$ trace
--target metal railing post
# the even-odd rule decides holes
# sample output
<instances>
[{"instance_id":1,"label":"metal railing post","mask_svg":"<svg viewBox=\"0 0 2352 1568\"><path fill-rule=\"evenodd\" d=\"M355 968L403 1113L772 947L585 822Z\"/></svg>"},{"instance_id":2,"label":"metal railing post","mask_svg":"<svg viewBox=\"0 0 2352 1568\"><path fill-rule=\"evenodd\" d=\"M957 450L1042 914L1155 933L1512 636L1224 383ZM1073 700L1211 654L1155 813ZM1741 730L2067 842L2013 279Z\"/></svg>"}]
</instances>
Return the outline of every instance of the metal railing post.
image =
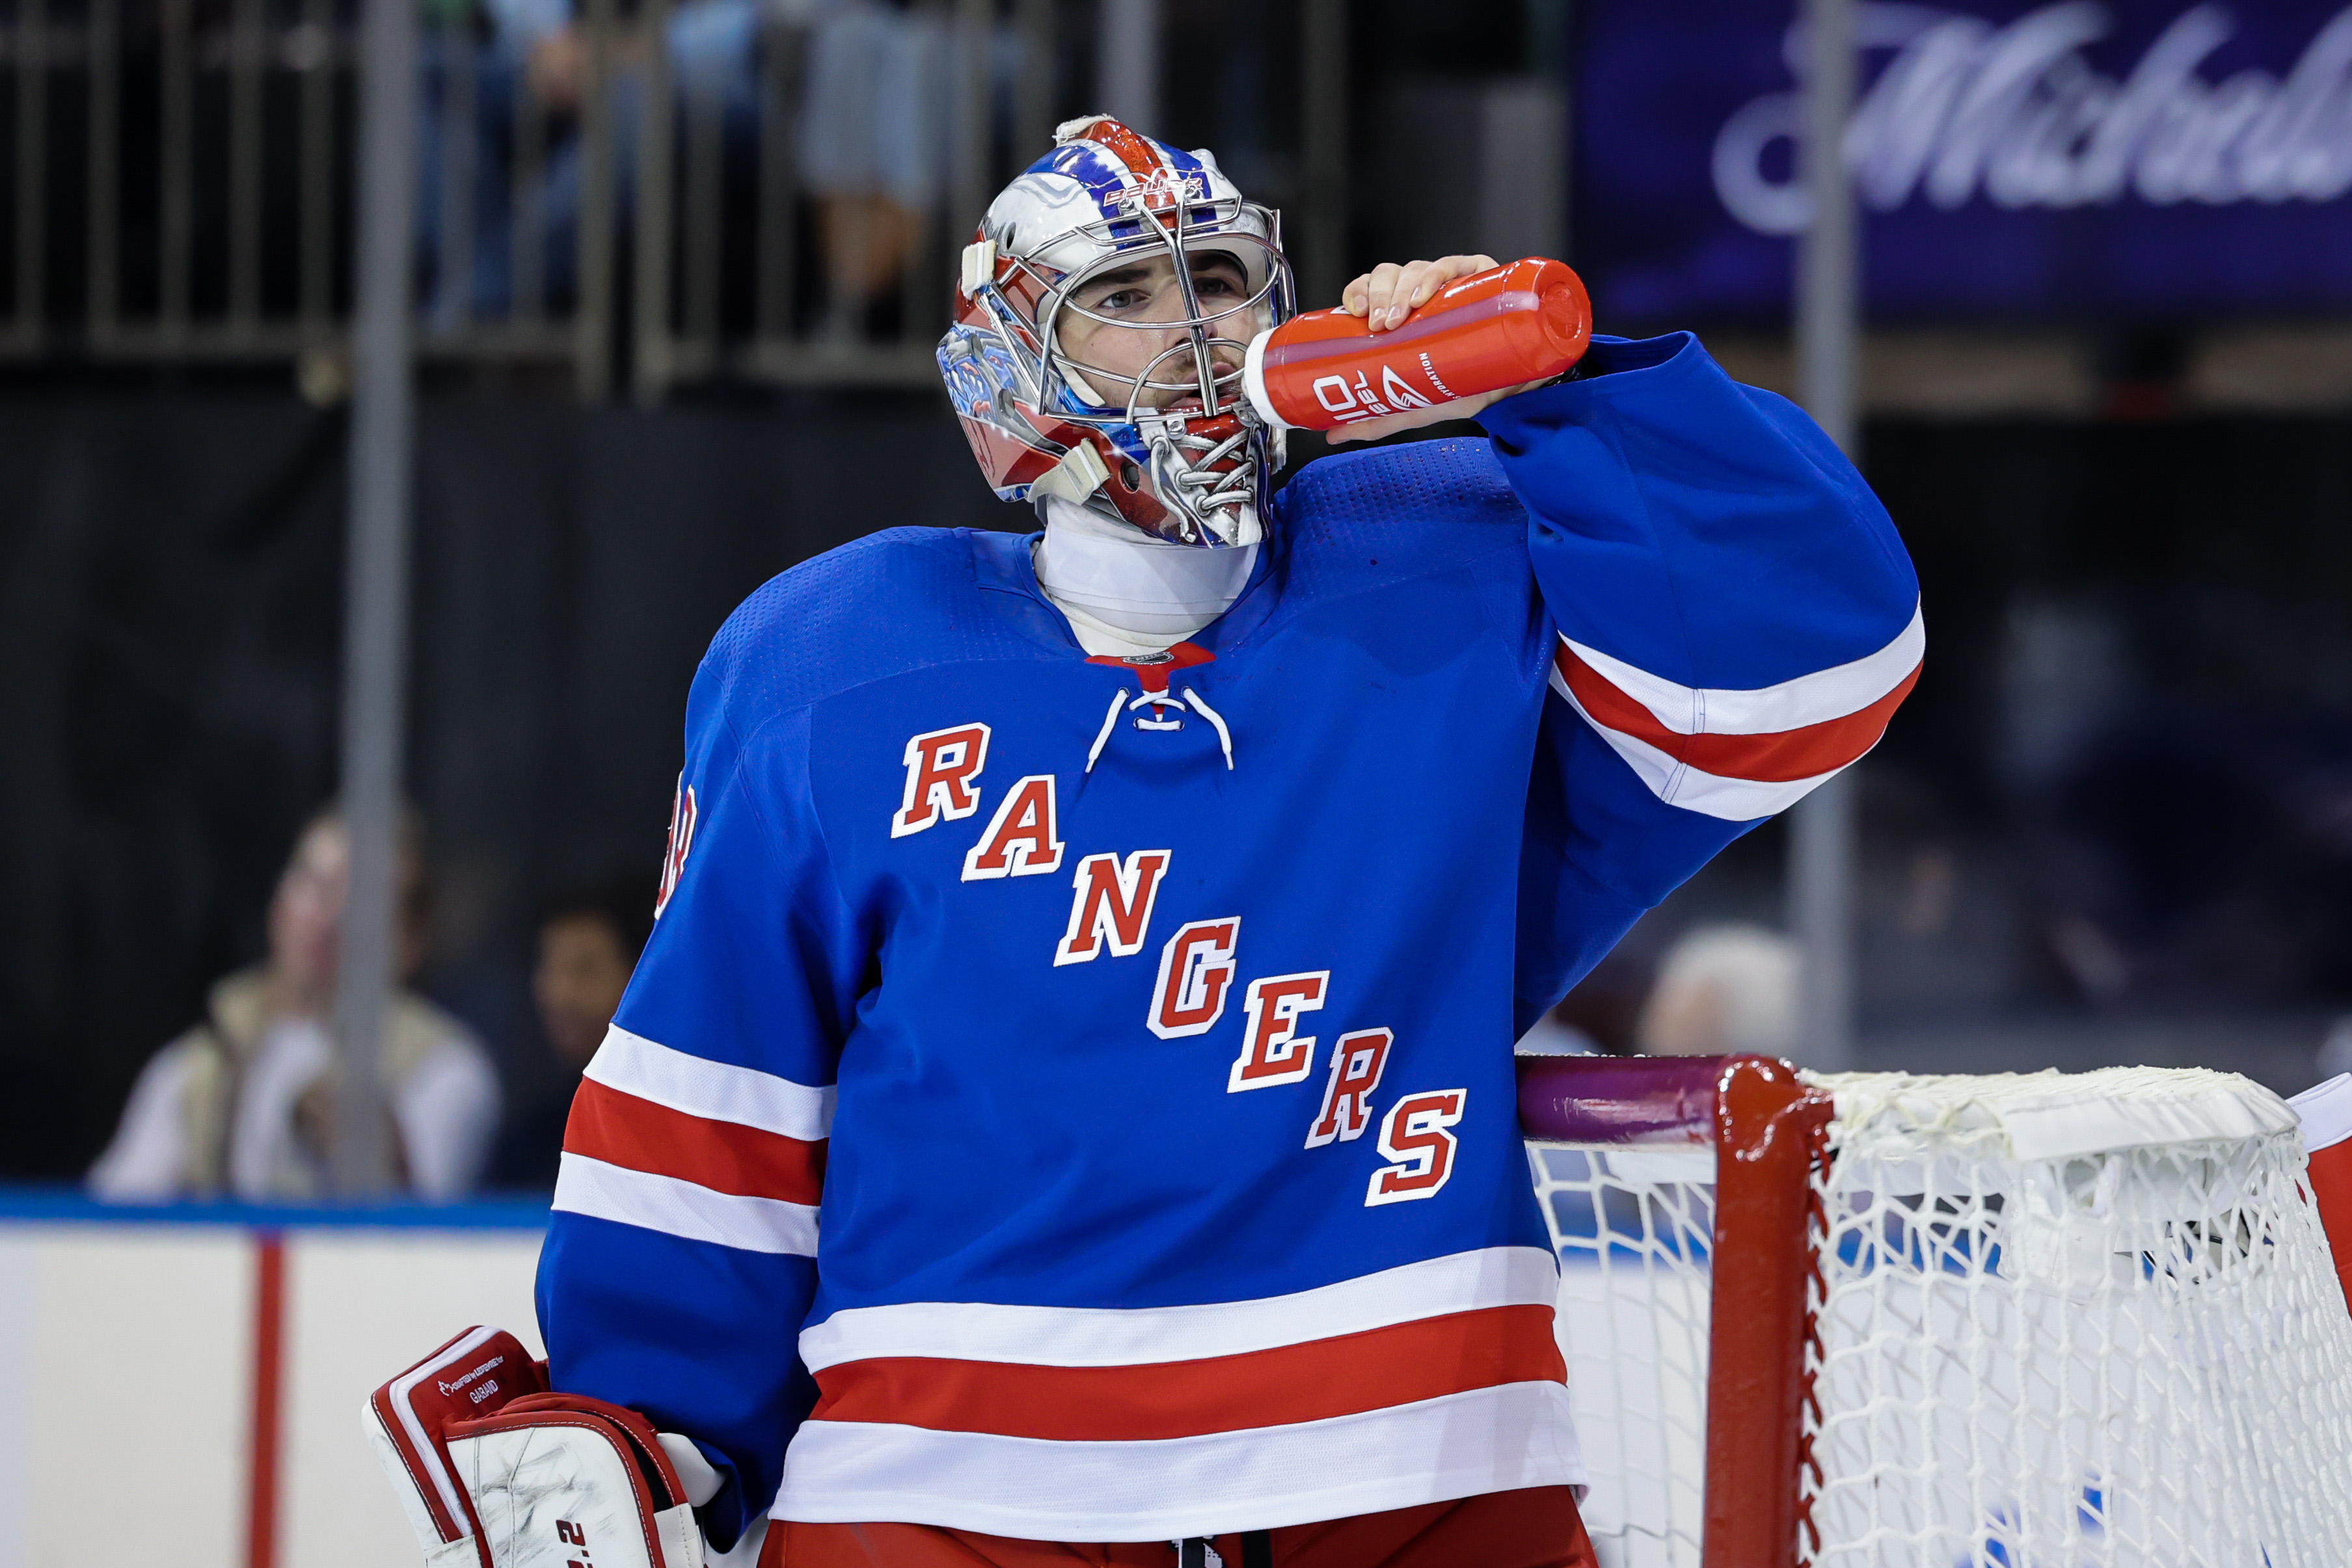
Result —
<instances>
[{"instance_id":1,"label":"metal railing post","mask_svg":"<svg viewBox=\"0 0 2352 1568\"><path fill-rule=\"evenodd\" d=\"M706 68L683 84L679 95L686 126L681 326L673 371L701 372L716 367L720 331L719 310L727 218L723 198L725 84Z\"/></svg>"},{"instance_id":2,"label":"metal railing post","mask_svg":"<svg viewBox=\"0 0 2352 1568\"><path fill-rule=\"evenodd\" d=\"M1056 118L1056 75L1055 13L1054 0L1016 0L1016 26L1021 46L1021 68L1011 133L1012 172L1022 170L1047 152Z\"/></svg>"},{"instance_id":3,"label":"metal railing post","mask_svg":"<svg viewBox=\"0 0 2352 1568\"><path fill-rule=\"evenodd\" d=\"M797 306L799 228L797 169L798 143L793 120L794 105L787 85L788 72L796 77L804 63L806 35L803 29L771 24L763 35L759 65L759 197L753 363L758 363L769 344L780 344L792 335Z\"/></svg>"},{"instance_id":4,"label":"metal railing post","mask_svg":"<svg viewBox=\"0 0 2352 1568\"><path fill-rule=\"evenodd\" d=\"M951 209L948 215L947 236L950 256L958 257L990 199L992 128L989 54L994 8L993 0L956 0L953 34L956 91L950 186Z\"/></svg>"},{"instance_id":5,"label":"metal railing post","mask_svg":"<svg viewBox=\"0 0 2352 1568\"><path fill-rule=\"evenodd\" d=\"M389 1184L389 1126L379 1073L383 1037L398 978L401 789L406 649L412 419L413 245L417 81L415 0L365 0L362 45L358 273L345 613L342 813L351 847L350 878L342 930L335 1021L341 1054L333 1166L338 1190L348 1197L378 1194Z\"/></svg>"},{"instance_id":6,"label":"metal railing post","mask_svg":"<svg viewBox=\"0 0 2352 1568\"><path fill-rule=\"evenodd\" d=\"M258 333L260 310L262 195L262 77L267 46L262 0L234 0L230 38L230 76L228 329L231 342L248 344Z\"/></svg>"},{"instance_id":7,"label":"metal railing post","mask_svg":"<svg viewBox=\"0 0 2352 1568\"><path fill-rule=\"evenodd\" d=\"M642 101L636 125L632 377L635 402L645 407L659 403L671 376L672 342L670 324L672 198L672 82L667 36L669 0L644 0L640 21L646 37Z\"/></svg>"},{"instance_id":8,"label":"metal railing post","mask_svg":"<svg viewBox=\"0 0 2352 1568\"><path fill-rule=\"evenodd\" d=\"M443 17L436 29L440 93L441 145L439 242L436 261L434 329L436 334L459 331L472 319L478 104L476 45L466 24Z\"/></svg>"},{"instance_id":9,"label":"metal railing post","mask_svg":"<svg viewBox=\"0 0 2352 1568\"><path fill-rule=\"evenodd\" d=\"M47 48L44 0L20 0L16 32L16 264L14 322L16 335L24 348L37 348L42 340L46 311Z\"/></svg>"},{"instance_id":10,"label":"metal railing post","mask_svg":"<svg viewBox=\"0 0 2352 1568\"><path fill-rule=\"evenodd\" d=\"M159 339L169 352L184 344L188 321L193 246L194 75L190 0L160 0L161 60L159 272Z\"/></svg>"},{"instance_id":11,"label":"metal railing post","mask_svg":"<svg viewBox=\"0 0 2352 1568\"><path fill-rule=\"evenodd\" d=\"M611 388L614 243L611 69L616 12L615 0L585 0L583 21L587 60L579 111L582 170L578 216L574 343L575 375L578 395L585 402L603 402Z\"/></svg>"},{"instance_id":12,"label":"metal railing post","mask_svg":"<svg viewBox=\"0 0 2352 1568\"><path fill-rule=\"evenodd\" d=\"M1146 135L1162 136L1160 92L1163 60L1163 23L1160 0L1099 0L1097 66L1097 111L1110 113Z\"/></svg>"},{"instance_id":13,"label":"metal railing post","mask_svg":"<svg viewBox=\"0 0 2352 1568\"><path fill-rule=\"evenodd\" d=\"M1795 316L1801 401L1818 424L1849 456L1856 453L1858 358L1861 310L1858 216L1842 143L1856 95L1854 0L1805 0L1809 38L1801 153L1802 173L1813 209L1811 226L1800 239ZM1789 872L1790 925L1802 952L1801 1011L1809 1065L1830 1071L1851 1067L1853 1059L1857 805L1854 771L1851 768L1814 791L1791 812Z\"/></svg>"},{"instance_id":14,"label":"metal railing post","mask_svg":"<svg viewBox=\"0 0 2352 1568\"><path fill-rule=\"evenodd\" d=\"M120 274L120 0L90 0L88 200L89 336L93 344L103 346L112 338L119 316Z\"/></svg>"},{"instance_id":15,"label":"metal railing post","mask_svg":"<svg viewBox=\"0 0 2352 1568\"><path fill-rule=\"evenodd\" d=\"M547 110L531 81L528 68L518 68L515 89L515 118L509 206L511 215L509 315L517 326L536 327L543 321L547 305L546 275L548 254L546 243L547 205L544 190Z\"/></svg>"},{"instance_id":16,"label":"metal railing post","mask_svg":"<svg viewBox=\"0 0 2352 1568\"><path fill-rule=\"evenodd\" d=\"M299 335L306 347L319 347L331 335L334 258L335 86L339 62L332 0L303 0L302 25L310 46L302 61L298 112L301 136L299 156L299 240L298 278Z\"/></svg>"},{"instance_id":17,"label":"metal railing post","mask_svg":"<svg viewBox=\"0 0 2352 1568\"><path fill-rule=\"evenodd\" d=\"M1345 0L1304 0L1302 21L1303 188L1299 281L1301 308L1320 308L1335 303L1346 279L1349 205L1347 189L1349 37Z\"/></svg>"}]
</instances>

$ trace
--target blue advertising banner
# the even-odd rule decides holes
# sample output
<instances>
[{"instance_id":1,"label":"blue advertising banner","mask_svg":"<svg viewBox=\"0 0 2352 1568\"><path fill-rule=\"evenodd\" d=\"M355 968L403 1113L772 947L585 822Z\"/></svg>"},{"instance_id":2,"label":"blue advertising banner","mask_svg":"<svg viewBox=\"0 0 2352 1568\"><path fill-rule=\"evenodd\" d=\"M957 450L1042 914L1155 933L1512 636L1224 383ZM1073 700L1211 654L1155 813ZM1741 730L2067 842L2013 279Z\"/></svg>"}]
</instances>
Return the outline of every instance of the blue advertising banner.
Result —
<instances>
[{"instance_id":1,"label":"blue advertising banner","mask_svg":"<svg viewBox=\"0 0 2352 1568\"><path fill-rule=\"evenodd\" d=\"M1930 5L1861 4L1862 90L1843 146L1864 206L1867 299L1875 320L2159 316L2352 311L2352 8L2340 0L2254 0L2236 7L2168 0L2068 0L2030 6L1993 0ZM1788 310L1793 245L1809 216L1794 159L1803 39L1788 0L1585 0L1575 77L1575 257L1606 322L1783 316Z\"/></svg>"}]
</instances>

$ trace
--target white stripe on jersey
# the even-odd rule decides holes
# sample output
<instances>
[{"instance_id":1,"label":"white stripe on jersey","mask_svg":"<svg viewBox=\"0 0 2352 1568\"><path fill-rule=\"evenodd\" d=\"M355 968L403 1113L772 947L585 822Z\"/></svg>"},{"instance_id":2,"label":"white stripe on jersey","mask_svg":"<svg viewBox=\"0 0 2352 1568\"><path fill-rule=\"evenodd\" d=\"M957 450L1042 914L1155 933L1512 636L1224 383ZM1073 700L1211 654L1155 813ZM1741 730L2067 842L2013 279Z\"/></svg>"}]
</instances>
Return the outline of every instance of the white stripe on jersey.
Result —
<instances>
[{"instance_id":1,"label":"white stripe on jersey","mask_svg":"<svg viewBox=\"0 0 2352 1568\"><path fill-rule=\"evenodd\" d=\"M1298 1292L1272 1298L1200 1305L1129 1309L1097 1309L926 1302L844 1310L802 1331L800 1355L813 1373L848 1362L881 1357L919 1357L1066 1367L1152 1364L1234 1355L1342 1336L1423 1319L1503 1306L1554 1304L1559 1288L1557 1264L1546 1249L1505 1246L1436 1258Z\"/></svg>"},{"instance_id":2,"label":"white stripe on jersey","mask_svg":"<svg viewBox=\"0 0 2352 1568\"><path fill-rule=\"evenodd\" d=\"M828 1138L836 1089L805 1085L773 1074L713 1061L667 1047L614 1026L609 1031L583 1074L609 1087L688 1114L751 1127L803 1142L816 1142Z\"/></svg>"},{"instance_id":3,"label":"white stripe on jersey","mask_svg":"<svg viewBox=\"0 0 2352 1568\"><path fill-rule=\"evenodd\" d=\"M682 1237L759 1253L815 1257L817 1242L817 1207L774 1199L724 1194L681 1179L629 1169L568 1152L562 1156L552 1207Z\"/></svg>"},{"instance_id":4,"label":"white stripe on jersey","mask_svg":"<svg viewBox=\"0 0 2352 1568\"><path fill-rule=\"evenodd\" d=\"M1273 1528L1537 1486L1587 1483L1563 1384L1523 1381L1326 1420L1169 1439L1121 1442L1056 1441L890 1425L812 1420L802 1425L789 1449L772 1517L806 1522L860 1522L879 1519L974 1530L1020 1539L1056 1541L1160 1539Z\"/></svg>"}]
</instances>

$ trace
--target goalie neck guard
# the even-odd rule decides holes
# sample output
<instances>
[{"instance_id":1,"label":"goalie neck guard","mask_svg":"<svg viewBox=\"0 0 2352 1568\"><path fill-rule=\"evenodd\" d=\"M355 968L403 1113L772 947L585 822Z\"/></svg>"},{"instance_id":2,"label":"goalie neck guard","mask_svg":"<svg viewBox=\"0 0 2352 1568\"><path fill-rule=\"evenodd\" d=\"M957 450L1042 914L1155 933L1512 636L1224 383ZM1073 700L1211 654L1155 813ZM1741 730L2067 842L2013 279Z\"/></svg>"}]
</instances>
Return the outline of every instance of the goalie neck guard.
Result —
<instances>
[{"instance_id":1,"label":"goalie neck guard","mask_svg":"<svg viewBox=\"0 0 2352 1568\"><path fill-rule=\"evenodd\" d=\"M1023 173L991 205L963 258L954 322L937 350L942 376L978 463L1001 500L1034 501L1055 494L1089 506L1167 542L1206 547L1243 546L1258 542L1270 476L1280 461L1279 438L1249 411L1241 386L1246 343L1293 314L1296 301L1275 211L1244 200L1206 150L1186 153L1139 134L1112 118L1096 117L1062 125L1053 152ZM1171 264L1175 308L1114 313L1082 301L1091 282L1157 260ZM1234 297L1205 299L1194 271L1212 255L1232 263L1213 271ZM1083 358L1065 348L1066 333L1087 338Z\"/></svg>"}]
</instances>

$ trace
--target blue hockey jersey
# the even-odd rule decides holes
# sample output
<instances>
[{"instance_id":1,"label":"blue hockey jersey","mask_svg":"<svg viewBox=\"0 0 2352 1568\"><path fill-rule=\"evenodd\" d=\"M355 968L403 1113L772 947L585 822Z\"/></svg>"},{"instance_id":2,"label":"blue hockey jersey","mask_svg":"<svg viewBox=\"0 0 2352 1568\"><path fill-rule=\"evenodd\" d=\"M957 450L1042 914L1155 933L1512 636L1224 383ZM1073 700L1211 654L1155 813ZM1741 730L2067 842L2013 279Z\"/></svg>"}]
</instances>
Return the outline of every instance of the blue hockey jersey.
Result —
<instances>
[{"instance_id":1,"label":"blue hockey jersey","mask_svg":"<svg viewBox=\"0 0 2352 1568\"><path fill-rule=\"evenodd\" d=\"M538 1298L555 1385L629 1405L698 1442L730 1480L704 1518L722 1545L751 1517L939 1523L1034 1540L1135 1541L1258 1529L1583 1478L1551 1325L1557 1277L1516 1125L1512 1042L1647 910L1732 838L1867 751L1915 678L1923 642L1914 574L1885 512L1833 445L1782 398L1732 384L1690 337L1595 342L1586 377L1493 405L1486 441L1433 441L1320 460L1282 492L1251 584L1223 619L1155 659L1088 658L1037 586L1026 539L961 531L890 529L789 571L758 591L720 630L693 684L661 919L573 1108Z\"/></svg>"}]
</instances>

